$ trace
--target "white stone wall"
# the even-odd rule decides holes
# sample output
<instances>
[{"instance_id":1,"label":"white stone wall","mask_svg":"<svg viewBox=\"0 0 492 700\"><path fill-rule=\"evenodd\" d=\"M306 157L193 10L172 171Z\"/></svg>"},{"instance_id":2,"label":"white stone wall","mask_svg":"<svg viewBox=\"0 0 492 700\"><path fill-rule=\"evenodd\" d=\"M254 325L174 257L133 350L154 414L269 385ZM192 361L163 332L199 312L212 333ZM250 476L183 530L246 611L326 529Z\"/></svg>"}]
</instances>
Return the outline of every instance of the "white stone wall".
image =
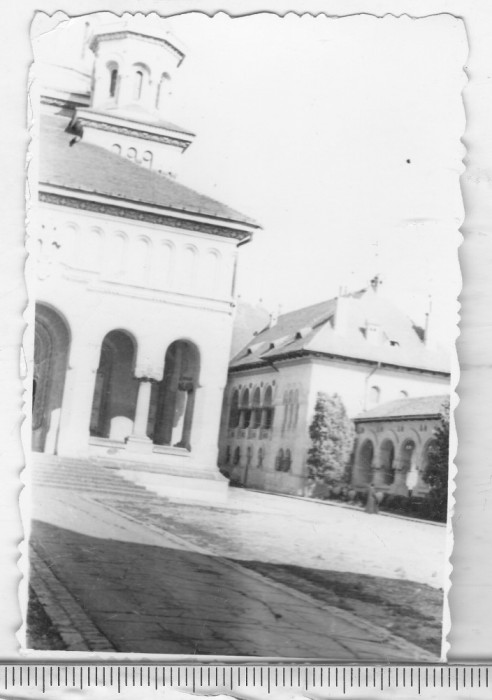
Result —
<instances>
[{"instance_id":1,"label":"white stone wall","mask_svg":"<svg viewBox=\"0 0 492 700\"><path fill-rule=\"evenodd\" d=\"M222 469L230 474L232 479L252 488L274 492L302 494L305 486L305 467L306 453L309 446L309 436L307 430L307 418L309 410L309 391L311 368L309 363L294 362L287 366L283 366L280 372L270 369L231 374L224 403L224 418L221 436L220 464ZM252 399L255 388L259 386L263 394L269 384L274 390L274 421L271 429L267 431L237 428L229 428L228 420L232 395L237 388L241 395L244 388L248 388ZM284 421L286 408L285 395L297 391L299 399L297 421L292 420L290 429L288 420ZM291 452L291 469L287 472L276 470L276 459L280 449ZM234 451L238 446L241 452L241 461L236 466L233 462ZM258 451L261 446L263 453L263 466L258 468ZM252 451L252 463L247 466L247 454L248 446ZM226 464L227 447L231 454L230 462Z\"/></svg>"},{"instance_id":2,"label":"white stone wall","mask_svg":"<svg viewBox=\"0 0 492 700\"><path fill-rule=\"evenodd\" d=\"M41 277L47 273L69 276L74 280L101 285L105 284L114 291L114 284L119 286L119 293L141 290L165 292L192 304L192 297L199 299L201 305L204 299L230 303L236 254L236 241L222 237L95 213L44 204L40 209L39 225L36 243L40 264Z\"/></svg>"},{"instance_id":3,"label":"white stone wall","mask_svg":"<svg viewBox=\"0 0 492 700\"><path fill-rule=\"evenodd\" d=\"M221 402L226 380L232 329L232 305L231 294L235 241L205 234L167 229L155 225L43 204L39 209L39 238L30 242L40 255L36 293L37 301L53 308L65 319L70 331L71 341L60 423L57 451L60 455L85 456L89 453L89 425L96 375L103 338L112 330L124 330L134 339L136 346L136 373L157 380L162 378L166 350L173 341L183 339L195 343L200 355L200 373L194 412L191 453L185 457L187 466L202 470L216 470ZM168 249L171 253L171 260L166 257Z\"/></svg>"},{"instance_id":4,"label":"white stone wall","mask_svg":"<svg viewBox=\"0 0 492 700\"><path fill-rule=\"evenodd\" d=\"M349 416L353 417L364 410L366 390L372 386L379 386L381 403L402 398L401 392L405 391L409 397L444 394L449 390L449 378L400 369L379 369L370 376L371 368L366 365L318 358L306 358L302 360L277 362L278 373L273 368L250 370L230 373L224 404L224 416L221 432L220 464L223 471L230 474L232 479L250 487L269 491L301 494L307 485L307 453L310 446L309 428L313 415L318 392L337 393L342 397ZM235 389L249 387L251 397L255 386L264 385L275 382L275 423L270 435L262 439L259 433L251 435L246 431L227 428L231 397ZM283 400L285 392L292 389L299 390L299 413L295 429L282 431L284 410ZM275 470L275 458L280 448L292 450L292 466L289 473ZM232 456L237 445L241 450L241 461L239 465L225 464L228 445ZM263 469L256 468L258 449L261 445L265 451ZM246 470L246 451L249 445L253 451L252 463Z\"/></svg>"},{"instance_id":5,"label":"white stone wall","mask_svg":"<svg viewBox=\"0 0 492 700\"><path fill-rule=\"evenodd\" d=\"M445 376L420 372L415 370L380 368L373 372L374 367L349 361L340 361L320 358L313 362L311 406L313 412L317 392L337 393L342 397L349 415L353 417L367 409L372 408L377 404L370 402L370 387L379 387L379 404L403 398L403 391L409 398L445 394L449 389L450 379Z\"/></svg>"}]
</instances>

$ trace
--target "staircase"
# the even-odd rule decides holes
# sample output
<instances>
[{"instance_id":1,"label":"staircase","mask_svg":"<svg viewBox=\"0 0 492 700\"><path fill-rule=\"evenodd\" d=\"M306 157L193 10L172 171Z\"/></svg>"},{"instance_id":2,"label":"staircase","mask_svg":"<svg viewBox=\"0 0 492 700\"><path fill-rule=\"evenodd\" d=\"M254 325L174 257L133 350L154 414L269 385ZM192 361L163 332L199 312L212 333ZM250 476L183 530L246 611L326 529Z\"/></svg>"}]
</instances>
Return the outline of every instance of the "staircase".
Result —
<instances>
[{"instance_id":1,"label":"staircase","mask_svg":"<svg viewBox=\"0 0 492 700\"><path fill-rule=\"evenodd\" d=\"M57 456L40 453L32 453L32 484L34 489L38 486L76 491L125 496L154 495L144 487L127 480L119 474L118 469L100 462L94 462L87 460L68 458L61 458Z\"/></svg>"}]
</instances>

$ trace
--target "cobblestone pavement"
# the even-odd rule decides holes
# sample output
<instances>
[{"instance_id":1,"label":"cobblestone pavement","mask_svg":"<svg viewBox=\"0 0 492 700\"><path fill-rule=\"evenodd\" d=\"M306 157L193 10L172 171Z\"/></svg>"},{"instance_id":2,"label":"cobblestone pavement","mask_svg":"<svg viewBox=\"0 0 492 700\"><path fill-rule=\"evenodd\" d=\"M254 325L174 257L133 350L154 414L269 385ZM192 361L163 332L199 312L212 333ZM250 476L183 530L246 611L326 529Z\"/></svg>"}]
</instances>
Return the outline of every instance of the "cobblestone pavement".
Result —
<instances>
[{"instance_id":1,"label":"cobblestone pavement","mask_svg":"<svg viewBox=\"0 0 492 700\"><path fill-rule=\"evenodd\" d=\"M425 651L343 611L332 608L215 555L177 536L125 516L108 502L101 504L88 494L36 487L31 543L35 558L31 581L37 592L42 585L45 604L52 603L49 613L57 627L69 633L71 650L96 650L165 654L200 654L308 658L335 661L428 661L436 659ZM152 499L153 508L167 506L165 499Z\"/></svg>"}]
</instances>

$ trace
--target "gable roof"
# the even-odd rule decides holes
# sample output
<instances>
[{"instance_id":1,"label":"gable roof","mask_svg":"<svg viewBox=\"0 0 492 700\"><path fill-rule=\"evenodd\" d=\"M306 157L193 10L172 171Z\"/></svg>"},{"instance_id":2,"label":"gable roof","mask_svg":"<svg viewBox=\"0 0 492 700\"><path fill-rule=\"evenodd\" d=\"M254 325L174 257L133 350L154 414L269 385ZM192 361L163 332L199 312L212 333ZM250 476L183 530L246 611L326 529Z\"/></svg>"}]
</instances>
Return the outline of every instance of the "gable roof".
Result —
<instances>
[{"instance_id":1,"label":"gable roof","mask_svg":"<svg viewBox=\"0 0 492 700\"><path fill-rule=\"evenodd\" d=\"M252 366L260 366L291 357L306 355L322 355L443 373L449 372L447 355L440 350L430 350L421 339L421 329L417 328L411 319L376 292L369 288L294 311L280 316L276 325L259 332L231 362L231 371ZM380 342L371 343L366 334L368 324L376 325L380 334ZM344 319L343 330L338 326L343 314Z\"/></svg>"},{"instance_id":2,"label":"gable roof","mask_svg":"<svg viewBox=\"0 0 492 700\"><path fill-rule=\"evenodd\" d=\"M436 395L424 397L407 398L396 400L382 404L372 409L365 411L354 418L355 421L360 422L375 420L411 418L437 416L441 415L444 403L449 400L449 395Z\"/></svg>"},{"instance_id":3,"label":"gable roof","mask_svg":"<svg viewBox=\"0 0 492 700\"><path fill-rule=\"evenodd\" d=\"M252 219L219 202L197 192L159 173L146 169L102 147L80 141L70 148L69 144L74 136L65 131L69 121L63 117L48 115L41 115L40 160L40 190L44 184L91 195L101 195L131 203L154 206L231 222L235 224L245 224L250 227L259 228L258 224Z\"/></svg>"}]
</instances>

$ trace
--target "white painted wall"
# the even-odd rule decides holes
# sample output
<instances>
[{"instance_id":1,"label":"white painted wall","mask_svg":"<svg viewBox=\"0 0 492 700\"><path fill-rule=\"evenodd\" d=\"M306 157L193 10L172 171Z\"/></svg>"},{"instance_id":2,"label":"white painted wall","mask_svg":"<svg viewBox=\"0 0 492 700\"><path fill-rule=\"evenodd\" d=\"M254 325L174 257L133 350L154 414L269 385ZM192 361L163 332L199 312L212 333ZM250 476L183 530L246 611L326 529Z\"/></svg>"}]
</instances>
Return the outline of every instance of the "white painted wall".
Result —
<instances>
[{"instance_id":1,"label":"white painted wall","mask_svg":"<svg viewBox=\"0 0 492 700\"><path fill-rule=\"evenodd\" d=\"M36 294L37 301L53 307L66 319L72 337L60 422L58 452L63 455L84 456L88 454L90 413L102 341L109 330L124 329L133 336L137 346L136 369L144 375L159 380L162 376L166 350L173 341L180 339L190 340L199 348L201 369L195 405L192 438L192 452L186 465L202 470L216 470L221 402L226 381L232 329L232 274L235 242L215 236L169 229L113 217L42 204L39 211L41 249ZM195 264L188 277L183 276L187 246L193 250ZM213 279L208 278L210 250L218 256ZM175 257L170 261L162 256L162 248L169 245Z\"/></svg>"}]
</instances>

